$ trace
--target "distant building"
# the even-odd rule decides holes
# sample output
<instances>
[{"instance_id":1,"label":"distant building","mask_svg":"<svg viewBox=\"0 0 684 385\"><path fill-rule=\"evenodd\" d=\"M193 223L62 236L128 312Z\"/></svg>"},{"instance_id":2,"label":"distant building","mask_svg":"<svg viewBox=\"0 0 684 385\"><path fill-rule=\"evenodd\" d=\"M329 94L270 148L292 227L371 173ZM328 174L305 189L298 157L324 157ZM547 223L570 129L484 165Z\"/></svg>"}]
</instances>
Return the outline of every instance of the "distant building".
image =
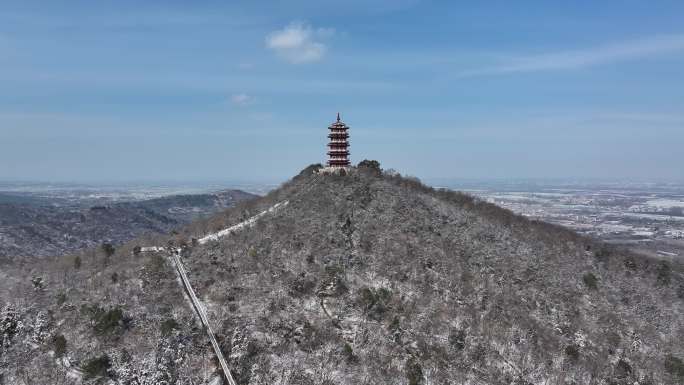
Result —
<instances>
[{"instance_id":1,"label":"distant building","mask_svg":"<svg viewBox=\"0 0 684 385\"><path fill-rule=\"evenodd\" d=\"M349 133L346 131L350 128L340 120L340 115L338 112L336 122L332 123L328 128L330 132L328 135L329 140L328 147L328 153L327 151L328 158L327 167L335 169L346 168L350 166L349 153L349 141L348 143Z\"/></svg>"}]
</instances>

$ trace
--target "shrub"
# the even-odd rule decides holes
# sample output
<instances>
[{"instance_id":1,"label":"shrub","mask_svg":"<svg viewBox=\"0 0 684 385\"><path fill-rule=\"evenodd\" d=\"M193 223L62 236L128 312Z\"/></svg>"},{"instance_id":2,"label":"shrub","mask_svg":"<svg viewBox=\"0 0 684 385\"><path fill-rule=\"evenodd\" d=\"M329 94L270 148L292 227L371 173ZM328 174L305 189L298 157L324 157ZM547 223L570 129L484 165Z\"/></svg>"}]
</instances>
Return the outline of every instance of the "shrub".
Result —
<instances>
[{"instance_id":1,"label":"shrub","mask_svg":"<svg viewBox=\"0 0 684 385\"><path fill-rule=\"evenodd\" d=\"M308 276L304 273L301 273L298 277L294 279L290 285L290 294L294 297L299 297L311 294L314 290L316 286L316 280L313 276Z\"/></svg>"},{"instance_id":2,"label":"shrub","mask_svg":"<svg viewBox=\"0 0 684 385\"><path fill-rule=\"evenodd\" d=\"M67 296L65 292L59 292L56 296L57 305L60 306L66 302L67 298Z\"/></svg>"},{"instance_id":3,"label":"shrub","mask_svg":"<svg viewBox=\"0 0 684 385\"><path fill-rule=\"evenodd\" d=\"M620 359L617 364L614 373L616 377L621 378L625 378L631 374L632 372L632 368L630 364L624 360Z\"/></svg>"},{"instance_id":4,"label":"shrub","mask_svg":"<svg viewBox=\"0 0 684 385\"><path fill-rule=\"evenodd\" d=\"M657 268L657 280L658 284L664 286L668 286L671 280L671 268L669 263L665 261L661 261Z\"/></svg>"},{"instance_id":5,"label":"shrub","mask_svg":"<svg viewBox=\"0 0 684 385\"><path fill-rule=\"evenodd\" d=\"M585 285L591 290L596 290L597 288L598 280L594 274L590 272L589 272L585 274L584 274L583 278L582 278Z\"/></svg>"},{"instance_id":6,"label":"shrub","mask_svg":"<svg viewBox=\"0 0 684 385\"><path fill-rule=\"evenodd\" d=\"M160 272L164 271L165 261L163 257L161 255L157 254L152 254L146 264L146 270L147 270L152 273L160 273Z\"/></svg>"},{"instance_id":7,"label":"shrub","mask_svg":"<svg viewBox=\"0 0 684 385\"><path fill-rule=\"evenodd\" d=\"M485 346L483 345L476 345L469 354L469 358L473 361L477 363L483 363L485 360L487 356L487 350Z\"/></svg>"},{"instance_id":8,"label":"shrub","mask_svg":"<svg viewBox=\"0 0 684 385\"><path fill-rule=\"evenodd\" d=\"M463 350L465 346L465 341L466 335L465 330L460 330L456 329L458 330L452 330L449 335L448 340L451 346L455 349L459 351Z\"/></svg>"},{"instance_id":9,"label":"shrub","mask_svg":"<svg viewBox=\"0 0 684 385\"><path fill-rule=\"evenodd\" d=\"M395 332L400 330L400 321L399 317L395 316L392 320L388 326L388 330Z\"/></svg>"},{"instance_id":10,"label":"shrub","mask_svg":"<svg viewBox=\"0 0 684 385\"><path fill-rule=\"evenodd\" d=\"M684 379L684 362L679 358L672 355L666 355L664 365L667 372L674 376L679 378Z\"/></svg>"},{"instance_id":11,"label":"shrub","mask_svg":"<svg viewBox=\"0 0 684 385\"><path fill-rule=\"evenodd\" d=\"M59 358L63 356L66 351L67 342L65 337L64 336L60 334L53 337L53 340L55 356Z\"/></svg>"},{"instance_id":12,"label":"shrub","mask_svg":"<svg viewBox=\"0 0 684 385\"><path fill-rule=\"evenodd\" d=\"M115 252L115 249L113 245L109 243L103 243L101 246L101 248L107 258L111 257Z\"/></svg>"},{"instance_id":13,"label":"shrub","mask_svg":"<svg viewBox=\"0 0 684 385\"><path fill-rule=\"evenodd\" d=\"M102 335L106 334L110 334L124 326L124 321L123 312L120 308L116 307L105 312L98 316L97 320L95 324L95 330L98 334Z\"/></svg>"},{"instance_id":14,"label":"shrub","mask_svg":"<svg viewBox=\"0 0 684 385\"><path fill-rule=\"evenodd\" d=\"M88 360L82 368L84 375L86 379L90 379L100 377L104 377L108 375L108 369L110 368L111 364L109 357L105 354L101 356L94 358Z\"/></svg>"},{"instance_id":15,"label":"shrub","mask_svg":"<svg viewBox=\"0 0 684 385\"><path fill-rule=\"evenodd\" d=\"M374 160L367 160L367 159L358 163L357 168L361 171L366 172L372 175L376 176L380 176L382 172L382 170L378 161Z\"/></svg>"},{"instance_id":16,"label":"shrub","mask_svg":"<svg viewBox=\"0 0 684 385\"><path fill-rule=\"evenodd\" d=\"M631 257L629 257L625 259L624 263L625 267L631 270L635 270L637 269L637 265L635 260Z\"/></svg>"},{"instance_id":17,"label":"shrub","mask_svg":"<svg viewBox=\"0 0 684 385\"><path fill-rule=\"evenodd\" d=\"M576 362L579 358L580 353L577 345L572 344L565 347L564 351L565 355L571 360Z\"/></svg>"},{"instance_id":18,"label":"shrub","mask_svg":"<svg viewBox=\"0 0 684 385\"><path fill-rule=\"evenodd\" d=\"M308 166L304 169L296 176L292 179L294 180L298 180L309 176L312 175L323 167L323 165L319 163L315 164L312 164Z\"/></svg>"},{"instance_id":19,"label":"shrub","mask_svg":"<svg viewBox=\"0 0 684 385\"><path fill-rule=\"evenodd\" d=\"M594 257L599 260L604 261L608 259L611 255L612 254L612 250L607 246L606 245L602 245L599 249L594 252Z\"/></svg>"},{"instance_id":20,"label":"shrub","mask_svg":"<svg viewBox=\"0 0 684 385\"><path fill-rule=\"evenodd\" d=\"M610 348L616 348L620 345L621 339L620 335L617 331L613 330L609 330L605 332L606 340L608 343Z\"/></svg>"},{"instance_id":21,"label":"shrub","mask_svg":"<svg viewBox=\"0 0 684 385\"><path fill-rule=\"evenodd\" d=\"M337 337L334 329L330 328L328 324L320 323L312 323L307 321L303 321L301 337L298 343L301 350L308 353L312 353L326 344L335 341Z\"/></svg>"},{"instance_id":22,"label":"shrub","mask_svg":"<svg viewBox=\"0 0 684 385\"><path fill-rule=\"evenodd\" d=\"M172 332L174 330L179 330L180 326L176 320L172 318L168 318L162 322L160 328L163 337L164 336L169 336Z\"/></svg>"},{"instance_id":23,"label":"shrub","mask_svg":"<svg viewBox=\"0 0 684 385\"><path fill-rule=\"evenodd\" d=\"M362 167L373 169L380 170L380 163L376 160L370 160L366 159L358 163L357 167L361 168Z\"/></svg>"},{"instance_id":24,"label":"shrub","mask_svg":"<svg viewBox=\"0 0 684 385\"><path fill-rule=\"evenodd\" d=\"M34 276L31 280L32 283L35 290L40 290L44 289L45 284L42 277L36 276Z\"/></svg>"},{"instance_id":25,"label":"shrub","mask_svg":"<svg viewBox=\"0 0 684 385\"><path fill-rule=\"evenodd\" d=\"M358 361L358 357L354 354L353 349L348 343L345 343L343 347L343 355L348 363L354 363Z\"/></svg>"},{"instance_id":26,"label":"shrub","mask_svg":"<svg viewBox=\"0 0 684 385\"><path fill-rule=\"evenodd\" d=\"M383 319L389 308L389 302L392 296L391 290L384 288L375 289L371 288L362 288L359 292L358 296L359 298L359 302L370 318L379 321Z\"/></svg>"},{"instance_id":27,"label":"shrub","mask_svg":"<svg viewBox=\"0 0 684 385\"><path fill-rule=\"evenodd\" d=\"M313 385L316 383L310 374L306 373L303 369L296 369L291 372L287 379L286 383L293 385Z\"/></svg>"},{"instance_id":28,"label":"shrub","mask_svg":"<svg viewBox=\"0 0 684 385\"><path fill-rule=\"evenodd\" d=\"M260 354L262 353L263 349L258 343L254 341L248 342L244 353L237 357L231 358L231 371L233 372L234 378L237 384L248 384L251 379L255 363L258 362ZM227 345L226 348L231 349Z\"/></svg>"},{"instance_id":29,"label":"shrub","mask_svg":"<svg viewBox=\"0 0 684 385\"><path fill-rule=\"evenodd\" d=\"M372 236L365 232L362 232L360 238L360 247L364 252L369 253L372 251L373 247L373 240Z\"/></svg>"},{"instance_id":30,"label":"shrub","mask_svg":"<svg viewBox=\"0 0 684 385\"><path fill-rule=\"evenodd\" d=\"M373 290L369 288L362 288L359 292L359 298L360 302L364 308L368 309L369 308L375 303L375 298Z\"/></svg>"},{"instance_id":31,"label":"shrub","mask_svg":"<svg viewBox=\"0 0 684 385\"><path fill-rule=\"evenodd\" d=\"M98 306L90 306L84 305L81 309L82 313L90 316L94 331L98 335L109 335L114 334L122 330L127 326L128 320L124 318L123 310L118 306L108 310L104 310Z\"/></svg>"},{"instance_id":32,"label":"shrub","mask_svg":"<svg viewBox=\"0 0 684 385\"><path fill-rule=\"evenodd\" d=\"M407 379L409 385L418 385L423 383L423 375L422 368L419 362L416 359L412 358L406 362L405 369Z\"/></svg>"}]
</instances>

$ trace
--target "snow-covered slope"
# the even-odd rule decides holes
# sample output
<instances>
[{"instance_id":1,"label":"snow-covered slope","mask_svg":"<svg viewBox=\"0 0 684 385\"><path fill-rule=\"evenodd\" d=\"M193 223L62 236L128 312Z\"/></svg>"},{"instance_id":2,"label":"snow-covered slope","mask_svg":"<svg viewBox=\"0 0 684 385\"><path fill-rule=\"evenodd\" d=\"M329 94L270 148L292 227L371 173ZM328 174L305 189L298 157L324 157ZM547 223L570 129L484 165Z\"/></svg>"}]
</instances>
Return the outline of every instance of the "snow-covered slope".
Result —
<instances>
[{"instance_id":1,"label":"snow-covered slope","mask_svg":"<svg viewBox=\"0 0 684 385\"><path fill-rule=\"evenodd\" d=\"M610 250L561 228L528 220L460 193L433 190L412 179L365 169L343 176L315 176L313 166L265 197L243 203L209 219L194 222L172 237L158 237L120 247L109 259L99 251L82 254L78 270L73 255L40 267L4 263L1 270L13 278L0 283L0 292L5 303L6 335L0 370L10 383L29 373L40 373L34 383L69 383L64 368L47 358L59 350L54 336L63 336L67 343L62 355L86 373L120 383L209 383L215 376L216 366L210 346L164 253L132 253L135 245L179 246L187 274L238 384L635 384L680 384L684 375L684 280L681 266ZM224 236L199 239L232 227ZM233 227L258 215L248 226ZM277 203L288 201L276 210L267 211Z\"/></svg>"}]
</instances>

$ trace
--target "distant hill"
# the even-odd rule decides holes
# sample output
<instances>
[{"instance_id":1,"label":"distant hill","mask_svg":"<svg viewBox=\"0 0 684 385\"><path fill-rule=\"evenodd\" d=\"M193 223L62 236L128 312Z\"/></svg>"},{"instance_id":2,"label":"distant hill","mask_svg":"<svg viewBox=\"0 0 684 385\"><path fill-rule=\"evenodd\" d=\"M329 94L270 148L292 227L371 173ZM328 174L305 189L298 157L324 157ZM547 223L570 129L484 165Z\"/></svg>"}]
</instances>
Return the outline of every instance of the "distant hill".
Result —
<instances>
[{"instance_id":1,"label":"distant hill","mask_svg":"<svg viewBox=\"0 0 684 385\"><path fill-rule=\"evenodd\" d=\"M100 245L104 242L119 244L147 233L167 233L181 225L203 216L208 216L232 206L242 200L255 198L257 196L238 190L226 190L214 193L190 195L176 195L135 202L127 202L83 208L73 204L65 205L60 199L44 198L7 194L0 194L0 256L54 256Z\"/></svg>"},{"instance_id":2,"label":"distant hill","mask_svg":"<svg viewBox=\"0 0 684 385\"><path fill-rule=\"evenodd\" d=\"M34 265L0 261L0 296L4 301L0 372L8 384L26 376L30 383L66 384L81 375L86 383L155 384L207 384L216 368L208 342L181 289L166 253L133 254L134 245L184 245L183 260L238 384L407 384L411 385L446 384L682 384L684 378L684 266L613 250L562 228L530 220L462 193L430 189L416 180L368 168L355 169L347 176L317 175L312 166L275 191L184 227L177 235L134 240L110 255L98 249ZM216 241L201 243L191 241L250 218L279 202L289 202L254 223Z\"/></svg>"},{"instance_id":3,"label":"distant hill","mask_svg":"<svg viewBox=\"0 0 684 385\"><path fill-rule=\"evenodd\" d=\"M54 198L44 198L27 195L0 192L0 204L35 205L51 205L54 203L62 203L62 200Z\"/></svg>"},{"instance_id":4,"label":"distant hill","mask_svg":"<svg viewBox=\"0 0 684 385\"><path fill-rule=\"evenodd\" d=\"M142 201L130 204L120 204L123 206L143 207L157 213L177 220L181 222L185 223L198 218L208 216L232 206L241 201L255 198L258 196L239 190L225 190L207 194L196 194L174 195Z\"/></svg>"}]
</instances>

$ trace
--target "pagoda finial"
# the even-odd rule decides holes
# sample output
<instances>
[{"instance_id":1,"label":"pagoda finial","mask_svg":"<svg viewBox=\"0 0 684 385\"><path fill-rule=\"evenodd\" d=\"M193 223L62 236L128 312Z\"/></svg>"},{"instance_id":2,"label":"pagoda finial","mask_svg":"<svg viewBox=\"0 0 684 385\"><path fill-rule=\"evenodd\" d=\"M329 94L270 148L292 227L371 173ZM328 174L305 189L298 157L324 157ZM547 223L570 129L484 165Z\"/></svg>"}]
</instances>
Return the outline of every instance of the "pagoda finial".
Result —
<instances>
[{"instance_id":1,"label":"pagoda finial","mask_svg":"<svg viewBox=\"0 0 684 385\"><path fill-rule=\"evenodd\" d=\"M337 122L340 122L340 114L341 113L337 112Z\"/></svg>"}]
</instances>

